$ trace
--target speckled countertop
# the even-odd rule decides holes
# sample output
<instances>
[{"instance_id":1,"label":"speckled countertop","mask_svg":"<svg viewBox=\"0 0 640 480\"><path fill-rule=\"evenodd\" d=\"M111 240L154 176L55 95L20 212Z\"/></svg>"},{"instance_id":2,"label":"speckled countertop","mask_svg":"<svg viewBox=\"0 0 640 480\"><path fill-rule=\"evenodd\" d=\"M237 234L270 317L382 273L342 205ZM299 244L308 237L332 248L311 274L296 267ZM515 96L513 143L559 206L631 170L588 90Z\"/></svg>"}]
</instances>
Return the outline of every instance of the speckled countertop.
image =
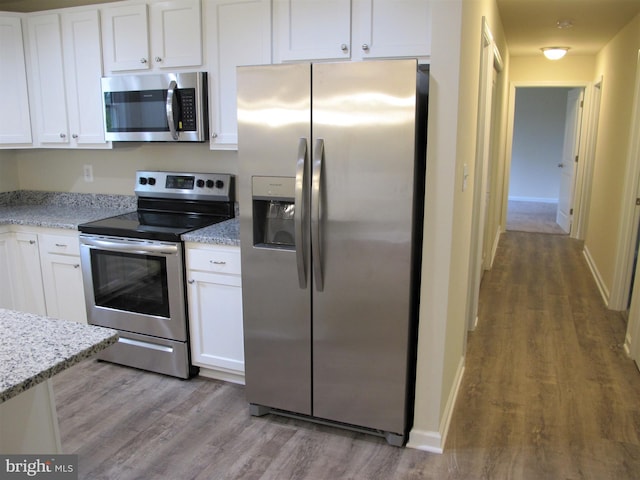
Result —
<instances>
[{"instance_id":1,"label":"speckled countertop","mask_svg":"<svg viewBox=\"0 0 640 480\"><path fill-rule=\"evenodd\" d=\"M112 216L136 210L136 196L70 193L54 192L18 191L16 192L0 193L0 225L8 224L77 230L79 224ZM191 242L235 246L240 246L238 218L235 218L224 222L191 232L182 236L183 241Z\"/></svg>"},{"instance_id":2,"label":"speckled countertop","mask_svg":"<svg viewBox=\"0 0 640 480\"><path fill-rule=\"evenodd\" d=\"M237 217L232 219L182 235L182 240L186 242L206 243L211 244L235 246L240 246L239 233L239 220Z\"/></svg>"},{"instance_id":3,"label":"speckled countertop","mask_svg":"<svg viewBox=\"0 0 640 480\"><path fill-rule=\"evenodd\" d=\"M117 341L117 332L111 329L81 324L71 321L54 319L26 313L0 309L0 375L0 403L5 401L46 380L60 372L106 348Z\"/></svg>"},{"instance_id":4,"label":"speckled countertop","mask_svg":"<svg viewBox=\"0 0 640 480\"><path fill-rule=\"evenodd\" d=\"M86 194L74 193L23 191L0 193L0 225L5 224L23 225L50 228L71 229L76 230L79 224L135 210L136 206L136 196Z\"/></svg>"}]
</instances>

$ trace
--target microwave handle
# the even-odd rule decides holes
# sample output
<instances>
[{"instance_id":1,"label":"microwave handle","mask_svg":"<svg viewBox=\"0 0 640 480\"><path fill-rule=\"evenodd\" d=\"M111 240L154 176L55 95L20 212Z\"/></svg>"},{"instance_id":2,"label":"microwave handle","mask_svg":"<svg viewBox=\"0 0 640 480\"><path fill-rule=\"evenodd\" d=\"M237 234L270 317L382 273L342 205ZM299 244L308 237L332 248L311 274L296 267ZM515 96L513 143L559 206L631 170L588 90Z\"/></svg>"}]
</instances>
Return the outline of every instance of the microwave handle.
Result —
<instances>
[{"instance_id":1,"label":"microwave handle","mask_svg":"<svg viewBox=\"0 0 640 480\"><path fill-rule=\"evenodd\" d=\"M171 80L167 93L166 105L166 109L167 121L170 132L174 140L178 140L179 136L179 133L176 128L174 117L174 98L175 92L177 88L177 84L175 80Z\"/></svg>"}]
</instances>

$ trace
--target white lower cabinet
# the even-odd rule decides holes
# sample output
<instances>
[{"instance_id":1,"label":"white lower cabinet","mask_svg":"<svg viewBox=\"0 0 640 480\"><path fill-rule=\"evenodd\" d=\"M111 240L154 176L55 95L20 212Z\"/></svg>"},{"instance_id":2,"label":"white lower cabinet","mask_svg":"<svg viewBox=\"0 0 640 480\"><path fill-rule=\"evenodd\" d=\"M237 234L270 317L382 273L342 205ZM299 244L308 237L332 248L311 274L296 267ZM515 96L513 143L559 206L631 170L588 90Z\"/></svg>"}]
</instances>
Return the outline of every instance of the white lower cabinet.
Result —
<instances>
[{"instance_id":1,"label":"white lower cabinet","mask_svg":"<svg viewBox=\"0 0 640 480\"><path fill-rule=\"evenodd\" d=\"M42 275L45 296L47 316L64 319L86 324L87 322L82 276L80 265L79 243L77 235L70 236L42 234L40 245L40 252Z\"/></svg>"},{"instance_id":2,"label":"white lower cabinet","mask_svg":"<svg viewBox=\"0 0 640 480\"><path fill-rule=\"evenodd\" d=\"M13 309L14 305L13 299L12 270L11 266L13 238L12 234L7 232L0 232L0 308Z\"/></svg>"},{"instance_id":3,"label":"white lower cabinet","mask_svg":"<svg viewBox=\"0 0 640 480\"><path fill-rule=\"evenodd\" d=\"M193 364L201 367L201 375L238 383L244 383L244 359L240 262L240 247L234 247L189 243L186 250L190 335L192 360Z\"/></svg>"},{"instance_id":4,"label":"white lower cabinet","mask_svg":"<svg viewBox=\"0 0 640 480\"><path fill-rule=\"evenodd\" d=\"M14 268L12 277L14 296L14 308L20 311L42 315L46 315L46 310L42 280L40 258L38 245L39 239L37 233L21 232L15 232Z\"/></svg>"},{"instance_id":5,"label":"white lower cabinet","mask_svg":"<svg viewBox=\"0 0 640 480\"><path fill-rule=\"evenodd\" d=\"M80 263L78 233L74 231L51 229L35 229L20 227L10 227L0 234L0 307L83 323L87 323L83 284Z\"/></svg>"}]
</instances>

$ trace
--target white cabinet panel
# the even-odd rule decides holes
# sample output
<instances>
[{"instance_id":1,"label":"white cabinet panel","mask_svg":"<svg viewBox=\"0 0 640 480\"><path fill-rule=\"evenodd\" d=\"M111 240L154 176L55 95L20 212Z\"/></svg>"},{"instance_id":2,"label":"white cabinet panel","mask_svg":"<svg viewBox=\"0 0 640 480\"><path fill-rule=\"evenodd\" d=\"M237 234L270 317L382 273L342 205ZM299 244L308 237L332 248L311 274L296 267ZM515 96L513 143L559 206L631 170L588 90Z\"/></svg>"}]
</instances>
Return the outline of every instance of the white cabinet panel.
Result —
<instances>
[{"instance_id":1,"label":"white cabinet panel","mask_svg":"<svg viewBox=\"0 0 640 480\"><path fill-rule=\"evenodd\" d=\"M271 0L204 0L203 7L207 52L207 63L210 69L209 83L210 85L211 149L237 149L237 136L236 67L242 65L271 64Z\"/></svg>"},{"instance_id":2,"label":"white cabinet panel","mask_svg":"<svg viewBox=\"0 0 640 480\"><path fill-rule=\"evenodd\" d=\"M111 6L102 10L103 43L104 67L105 71L145 70L150 68L147 22L147 5L142 3L137 5Z\"/></svg>"},{"instance_id":3,"label":"white cabinet panel","mask_svg":"<svg viewBox=\"0 0 640 480\"><path fill-rule=\"evenodd\" d=\"M115 72L169 68L173 69L198 66L202 64L202 32L200 10L200 0L169 0L160 2L142 3L131 5L111 5L102 9L104 71Z\"/></svg>"},{"instance_id":4,"label":"white cabinet panel","mask_svg":"<svg viewBox=\"0 0 640 480\"><path fill-rule=\"evenodd\" d=\"M91 144L105 144L104 125L102 109L101 88L102 63L99 14L97 10L90 10L72 13L63 13L62 22L64 53L64 63L67 98L67 106L72 144L84 145Z\"/></svg>"},{"instance_id":5,"label":"white cabinet panel","mask_svg":"<svg viewBox=\"0 0 640 480\"><path fill-rule=\"evenodd\" d=\"M241 280L240 272L240 252L238 247L210 246L199 246L187 246L187 270L189 317L192 360L194 364L206 369L209 376L240 383L244 383L244 357Z\"/></svg>"},{"instance_id":6,"label":"white cabinet panel","mask_svg":"<svg viewBox=\"0 0 640 480\"><path fill-rule=\"evenodd\" d=\"M62 38L59 15L55 14L29 16L27 20L31 63L31 99L33 103L33 112L36 120L35 125L37 142L41 144L53 144L68 143L69 139L68 131L63 56Z\"/></svg>"},{"instance_id":7,"label":"white cabinet panel","mask_svg":"<svg viewBox=\"0 0 640 480\"><path fill-rule=\"evenodd\" d=\"M74 256L45 253L42 256L42 275L45 295L47 315L51 317L74 321L87 324L87 320L81 269L79 256Z\"/></svg>"},{"instance_id":8,"label":"white cabinet panel","mask_svg":"<svg viewBox=\"0 0 640 480\"><path fill-rule=\"evenodd\" d=\"M46 310L42 280L38 242L38 235L30 233L18 232L15 235L15 249L14 253L15 269L13 277L13 284L15 288L14 306L16 310L42 315L46 315Z\"/></svg>"},{"instance_id":9,"label":"white cabinet panel","mask_svg":"<svg viewBox=\"0 0 640 480\"><path fill-rule=\"evenodd\" d=\"M424 57L430 55L431 25L431 9L430 0L354 0L353 51L353 57L362 59L388 57Z\"/></svg>"},{"instance_id":10,"label":"white cabinet panel","mask_svg":"<svg viewBox=\"0 0 640 480\"><path fill-rule=\"evenodd\" d=\"M31 129L24 48L22 31L21 16L2 13L0 17L0 72L0 103L4 112L11 112L11 114L0 115L0 145L11 144L28 144L32 143Z\"/></svg>"},{"instance_id":11,"label":"white cabinet panel","mask_svg":"<svg viewBox=\"0 0 640 480\"><path fill-rule=\"evenodd\" d=\"M202 64L202 41L200 7L200 0L172 0L162 2L152 3L150 7L150 18L153 60L155 65L162 68L173 68L191 66L197 66Z\"/></svg>"},{"instance_id":12,"label":"white cabinet panel","mask_svg":"<svg viewBox=\"0 0 640 480\"><path fill-rule=\"evenodd\" d=\"M276 62L321 59L349 59L351 51L351 0L275 0L274 5L275 45L274 54Z\"/></svg>"},{"instance_id":13,"label":"white cabinet panel","mask_svg":"<svg viewBox=\"0 0 640 480\"><path fill-rule=\"evenodd\" d=\"M13 235L10 233L0 233L0 308L14 309L12 280L13 276L12 259L12 250Z\"/></svg>"}]
</instances>

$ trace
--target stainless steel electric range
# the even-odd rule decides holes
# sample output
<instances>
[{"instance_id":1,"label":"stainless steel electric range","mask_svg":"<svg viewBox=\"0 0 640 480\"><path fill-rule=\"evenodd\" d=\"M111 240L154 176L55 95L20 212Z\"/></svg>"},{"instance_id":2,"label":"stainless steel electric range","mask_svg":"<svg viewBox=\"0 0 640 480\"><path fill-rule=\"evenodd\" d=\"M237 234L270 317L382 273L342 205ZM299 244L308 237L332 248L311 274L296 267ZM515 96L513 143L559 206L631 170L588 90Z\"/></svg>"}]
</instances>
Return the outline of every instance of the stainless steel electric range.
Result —
<instances>
[{"instance_id":1,"label":"stainless steel electric range","mask_svg":"<svg viewBox=\"0 0 640 480\"><path fill-rule=\"evenodd\" d=\"M192 365L190 356L184 261L184 245L180 238L182 234L233 218L235 194L233 175L225 174L138 171L136 177L137 211L79 225L81 258L86 302L89 323L117 329L120 337L118 342L101 353L99 359L182 378L189 378L199 370Z\"/></svg>"}]
</instances>

